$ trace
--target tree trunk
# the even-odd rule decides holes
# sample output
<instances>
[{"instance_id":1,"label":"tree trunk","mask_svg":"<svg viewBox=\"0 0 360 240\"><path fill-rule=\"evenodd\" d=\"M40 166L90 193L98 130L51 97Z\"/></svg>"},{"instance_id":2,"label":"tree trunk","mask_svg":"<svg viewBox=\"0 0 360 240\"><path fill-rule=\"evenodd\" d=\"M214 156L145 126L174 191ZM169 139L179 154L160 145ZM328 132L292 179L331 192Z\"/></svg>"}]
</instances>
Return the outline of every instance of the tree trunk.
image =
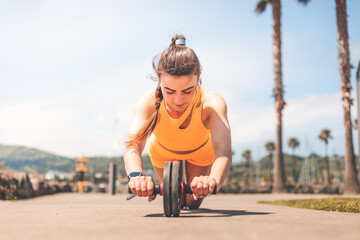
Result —
<instances>
[{"instance_id":1,"label":"tree trunk","mask_svg":"<svg viewBox=\"0 0 360 240\"><path fill-rule=\"evenodd\" d=\"M328 156L325 156L325 160L326 176L326 185L331 185L331 177L330 172L329 161Z\"/></svg>"},{"instance_id":2,"label":"tree trunk","mask_svg":"<svg viewBox=\"0 0 360 240\"><path fill-rule=\"evenodd\" d=\"M327 147L327 143L325 143L325 161L326 175L326 179L327 185L331 185L331 177L330 168L328 154Z\"/></svg>"},{"instance_id":3,"label":"tree trunk","mask_svg":"<svg viewBox=\"0 0 360 240\"><path fill-rule=\"evenodd\" d=\"M250 167L250 163L249 158L246 158L245 167L245 185L248 190L249 186L249 177L250 173L249 169Z\"/></svg>"},{"instance_id":4,"label":"tree trunk","mask_svg":"<svg viewBox=\"0 0 360 240\"><path fill-rule=\"evenodd\" d=\"M353 148L352 135L351 122L351 118L350 111L344 111L345 127L345 145L346 143L345 157L344 162L345 160L345 186L344 193L350 193L348 194L356 193L360 193L360 189L357 177L357 173L356 169L354 152Z\"/></svg>"},{"instance_id":5,"label":"tree trunk","mask_svg":"<svg viewBox=\"0 0 360 240\"><path fill-rule=\"evenodd\" d=\"M274 93L276 109L277 120L275 152L275 168L274 185L273 192L275 193L286 192L285 183L284 165L283 161L282 146L282 111L284 107L285 103L283 99L282 78L282 73L281 50L281 21L280 23L281 15L281 7L280 0L272 0L273 20L273 51L274 57Z\"/></svg>"},{"instance_id":6,"label":"tree trunk","mask_svg":"<svg viewBox=\"0 0 360 240\"><path fill-rule=\"evenodd\" d=\"M296 178L296 161L297 163L296 158L295 151L294 151L292 159L292 173L294 184L295 184L297 183Z\"/></svg>"},{"instance_id":7,"label":"tree trunk","mask_svg":"<svg viewBox=\"0 0 360 240\"><path fill-rule=\"evenodd\" d=\"M350 194L355 193L360 193L360 189L357 177L353 145L352 133L351 118L350 107L351 109L352 100L350 94L351 87L350 78L350 58L348 40L347 21L346 0L335 0L336 4L337 27L338 37L339 64L339 68L341 79L341 85L343 96L342 100L343 104L344 112L345 143L345 186L344 193Z\"/></svg>"},{"instance_id":8,"label":"tree trunk","mask_svg":"<svg viewBox=\"0 0 360 240\"><path fill-rule=\"evenodd\" d=\"M359 63L357 71L357 105L357 123L358 141L358 163L357 168L358 166L358 171L360 171L360 95L359 76L358 74L360 70L360 60ZM360 180L359 178L358 178L359 182Z\"/></svg>"},{"instance_id":9,"label":"tree trunk","mask_svg":"<svg viewBox=\"0 0 360 240\"><path fill-rule=\"evenodd\" d=\"M282 129L281 114L277 113L277 133L275 151L275 162L274 185L273 192L276 193L281 193L286 192L285 183L284 164L283 160L282 147Z\"/></svg>"},{"instance_id":10,"label":"tree trunk","mask_svg":"<svg viewBox=\"0 0 360 240\"><path fill-rule=\"evenodd\" d=\"M273 178L272 179L273 165L273 155L271 152L269 155L268 166L269 164L269 184L270 188L272 188Z\"/></svg>"}]
</instances>

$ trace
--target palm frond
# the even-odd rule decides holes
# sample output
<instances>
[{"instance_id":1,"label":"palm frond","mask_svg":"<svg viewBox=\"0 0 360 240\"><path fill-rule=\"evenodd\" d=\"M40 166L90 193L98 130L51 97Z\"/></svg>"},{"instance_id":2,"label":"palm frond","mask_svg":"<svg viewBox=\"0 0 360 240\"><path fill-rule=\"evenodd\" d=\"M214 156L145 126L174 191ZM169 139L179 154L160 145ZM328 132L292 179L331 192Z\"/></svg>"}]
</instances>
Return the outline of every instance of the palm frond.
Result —
<instances>
[{"instance_id":1,"label":"palm frond","mask_svg":"<svg viewBox=\"0 0 360 240\"><path fill-rule=\"evenodd\" d=\"M327 144L329 139L331 139L334 137L331 134L331 130L327 129L322 129L318 137L319 137L320 141L325 142Z\"/></svg>"},{"instance_id":2,"label":"palm frond","mask_svg":"<svg viewBox=\"0 0 360 240\"><path fill-rule=\"evenodd\" d=\"M246 159L251 158L251 151L250 150L246 150L242 153L242 157Z\"/></svg>"},{"instance_id":3,"label":"palm frond","mask_svg":"<svg viewBox=\"0 0 360 240\"><path fill-rule=\"evenodd\" d=\"M300 144L299 140L296 138L290 138L288 142L288 144L289 148L293 149L297 148Z\"/></svg>"},{"instance_id":4,"label":"palm frond","mask_svg":"<svg viewBox=\"0 0 360 240\"><path fill-rule=\"evenodd\" d=\"M271 153L275 150L275 143L271 141L270 141L266 143L265 146L268 152Z\"/></svg>"},{"instance_id":5,"label":"palm frond","mask_svg":"<svg viewBox=\"0 0 360 240\"><path fill-rule=\"evenodd\" d=\"M264 12L266 8L267 4L271 2L270 0L262 0L258 2L256 8L254 10L255 13L260 14Z\"/></svg>"},{"instance_id":6,"label":"palm frond","mask_svg":"<svg viewBox=\"0 0 360 240\"><path fill-rule=\"evenodd\" d=\"M308 2L309 4L310 0L298 0L298 2L304 4L302 5L307 5Z\"/></svg>"}]
</instances>

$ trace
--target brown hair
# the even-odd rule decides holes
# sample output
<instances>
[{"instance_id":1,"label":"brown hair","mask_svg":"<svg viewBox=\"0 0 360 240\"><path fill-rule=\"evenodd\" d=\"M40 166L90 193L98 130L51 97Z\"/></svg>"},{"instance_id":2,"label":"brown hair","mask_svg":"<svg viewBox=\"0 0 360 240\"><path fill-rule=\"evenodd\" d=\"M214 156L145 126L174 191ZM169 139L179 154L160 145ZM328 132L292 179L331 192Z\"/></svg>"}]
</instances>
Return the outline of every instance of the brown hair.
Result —
<instances>
[{"instance_id":1,"label":"brown hair","mask_svg":"<svg viewBox=\"0 0 360 240\"><path fill-rule=\"evenodd\" d=\"M181 39L186 40L184 36L180 35L175 35L171 40L170 46L161 54L160 59L156 56L153 60L153 67L156 77L152 79L159 82L158 83L155 93L156 100L155 103L155 108L156 110L153 114L145 123L139 131L135 134L131 135L126 143L128 147L134 146L151 134L154 130L158 119L160 104L163 98L159 80L162 73L166 73L173 76L184 76L192 74L199 76L201 71L201 66L197 56L193 50L184 44L175 44L176 40Z\"/></svg>"}]
</instances>

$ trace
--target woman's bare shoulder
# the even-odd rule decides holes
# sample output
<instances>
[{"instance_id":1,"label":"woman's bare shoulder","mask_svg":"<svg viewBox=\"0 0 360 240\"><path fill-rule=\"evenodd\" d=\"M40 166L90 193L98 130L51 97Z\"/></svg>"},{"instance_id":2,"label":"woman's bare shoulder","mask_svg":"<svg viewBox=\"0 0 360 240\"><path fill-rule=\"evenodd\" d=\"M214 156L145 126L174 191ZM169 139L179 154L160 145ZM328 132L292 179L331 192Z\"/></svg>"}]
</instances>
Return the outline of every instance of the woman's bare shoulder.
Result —
<instances>
[{"instance_id":1,"label":"woman's bare shoulder","mask_svg":"<svg viewBox=\"0 0 360 240\"><path fill-rule=\"evenodd\" d=\"M205 109L209 109L209 108L214 110L217 111L224 109L226 109L226 103L224 98L219 94L211 90L208 90L205 95L204 98L203 108Z\"/></svg>"},{"instance_id":2,"label":"woman's bare shoulder","mask_svg":"<svg viewBox=\"0 0 360 240\"><path fill-rule=\"evenodd\" d=\"M141 113L141 115L149 116L152 115L155 110L155 100L156 102L155 93L155 89L152 89L143 94L138 97L135 107L135 112L139 113L137 114Z\"/></svg>"}]
</instances>

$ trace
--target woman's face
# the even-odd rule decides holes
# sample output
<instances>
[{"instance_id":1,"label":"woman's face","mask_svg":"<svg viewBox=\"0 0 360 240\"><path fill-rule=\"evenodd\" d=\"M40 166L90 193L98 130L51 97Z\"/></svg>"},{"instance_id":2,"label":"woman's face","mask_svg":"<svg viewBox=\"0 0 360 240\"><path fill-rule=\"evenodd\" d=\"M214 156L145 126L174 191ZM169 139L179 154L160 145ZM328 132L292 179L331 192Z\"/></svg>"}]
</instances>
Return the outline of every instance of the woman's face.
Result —
<instances>
[{"instance_id":1,"label":"woman's face","mask_svg":"<svg viewBox=\"0 0 360 240\"><path fill-rule=\"evenodd\" d=\"M165 100L166 105L171 111L182 112L186 110L186 109L192 101L195 95L198 84L199 75L192 74L185 76L181 76L179 77L170 75L166 73L162 73L160 76L160 84L163 96Z\"/></svg>"}]
</instances>

